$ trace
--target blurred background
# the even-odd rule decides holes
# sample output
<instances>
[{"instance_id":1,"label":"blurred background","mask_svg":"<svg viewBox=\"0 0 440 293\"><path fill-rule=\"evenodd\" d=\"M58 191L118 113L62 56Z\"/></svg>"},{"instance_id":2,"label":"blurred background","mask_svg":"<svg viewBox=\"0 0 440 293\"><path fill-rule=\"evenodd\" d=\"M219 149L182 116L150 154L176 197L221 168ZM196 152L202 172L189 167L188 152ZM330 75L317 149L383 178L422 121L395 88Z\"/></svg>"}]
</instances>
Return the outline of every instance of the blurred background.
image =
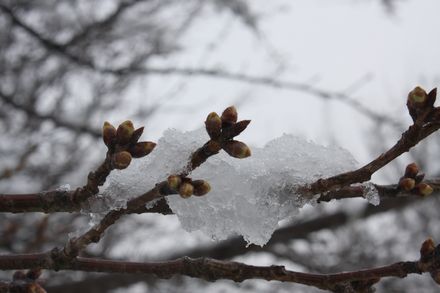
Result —
<instances>
[{"instance_id":1,"label":"blurred background","mask_svg":"<svg viewBox=\"0 0 440 293\"><path fill-rule=\"evenodd\" d=\"M407 93L418 84L428 90L440 84L440 2L435 0L255 0L118 0L98 1L68 0L0 0L0 193L20 193L54 189L66 184L76 187L84 184L87 174L104 158L105 148L99 135L102 124L106 119L116 125L128 119L146 127L143 139L157 141L165 129L193 130L202 126L207 114L212 111L220 112L229 105L236 105L241 118L253 120L240 139L252 146L262 146L268 141L285 133L301 135L320 144L336 144L350 151L360 164L364 164L394 144L411 121L405 106ZM383 201L377 208L360 199L329 203L306 209L293 221L280 223L280 228L265 247L249 246L239 237L220 242L212 241L201 234L182 231L174 215L136 215L127 217L109 231L101 243L90 247L84 255L138 261L171 259L185 255L232 259L260 265L281 264L292 270L326 273L365 268L418 257L418 246L427 236L439 236L439 201L434 197L424 200ZM44 272L48 292L200 292L321 292L304 286L252 280L239 284L228 281L211 283L182 277L163 280L137 275L113 275L66 272L52 273ZM47 215L36 213L17 215L1 214L0 253L22 253L40 251L64 244L70 233L88 226L88 215L62 213ZM436 134L374 176L375 183L397 183L407 164L416 161L429 178L440 177L439 153L440 137ZM379 292L436 292L436 285L427 275L402 279L385 279L377 287ZM9 271L0 275L9 279Z\"/></svg>"}]
</instances>

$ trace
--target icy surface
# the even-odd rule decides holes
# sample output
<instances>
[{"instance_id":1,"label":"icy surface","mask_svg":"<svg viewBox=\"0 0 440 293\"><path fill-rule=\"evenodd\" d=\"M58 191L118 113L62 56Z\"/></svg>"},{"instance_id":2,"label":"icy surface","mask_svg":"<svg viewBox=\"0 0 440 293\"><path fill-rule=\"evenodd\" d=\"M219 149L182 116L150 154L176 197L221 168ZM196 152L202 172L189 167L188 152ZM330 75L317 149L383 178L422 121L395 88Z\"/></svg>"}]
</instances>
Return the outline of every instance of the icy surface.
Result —
<instances>
[{"instance_id":1,"label":"icy surface","mask_svg":"<svg viewBox=\"0 0 440 293\"><path fill-rule=\"evenodd\" d=\"M71 188L70 184L65 184L60 186L55 190L63 192L67 192L71 190Z\"/></svg>"},{"instance_id":2,"label":"icy surface","mask_svg":"<svg viewBox=\"0 0 440 293\"><path fill-rule=\"evenodd\" d=\"M364 192L364 196L367 201L371 204L377 206L380 204L380 197L376 188L373 183L368 183L364 184L365 187Z\"/></svg>"},{"instance_id":3,"label":"icy surface","mask_svg":"<svg viewBox=\"0 0 440 293\"><path fill-rule=\"evenodd\" d=\"M296 187L309 183L319 178L337 174L355 168L356 163L351 154L347 151L338 147L330 147L322 146L293 135L283 135L282 137L272 140L264 148L252 148L252 157L244 159L237 159L230 157L223 151L214 156L193 172L191 178L208 180L213 190L205 196L183 199L176 195L166 197L170 206L178 217L184 229L191 231L200 230L214 239L222 240L233 234L241 234L248 243L263 245L269 240L279 221L296 215L305 204L315 204L316 198L305 198L295 192ZM204 130L199 130L183 133L176 130L167 130L159 141L155 150L146 158L134 160L129 168L125 170L112 172L100 195L101 200L90 203L89 209L97 211L124 206L127 200L152 188L156 183L166 179L168 175L178 173L186 164L191 153L209 139Z\"/></svg>"}]
</instances>

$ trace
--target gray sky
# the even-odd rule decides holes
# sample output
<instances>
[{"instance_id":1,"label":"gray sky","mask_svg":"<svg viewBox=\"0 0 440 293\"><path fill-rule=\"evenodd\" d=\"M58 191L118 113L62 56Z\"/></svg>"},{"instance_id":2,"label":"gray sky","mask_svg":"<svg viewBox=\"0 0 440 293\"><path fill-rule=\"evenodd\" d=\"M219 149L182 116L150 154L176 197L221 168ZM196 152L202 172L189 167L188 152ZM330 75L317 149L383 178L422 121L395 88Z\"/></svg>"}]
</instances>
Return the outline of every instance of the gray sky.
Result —
<instances>
[{"instance_id":1,"label":"gray sky","mask_svg":"<svg viewBox=\"0 0 440 293\"><path fill-rule=\"evenodd\" d=\"M322 89L333 91L344 91L352 86L356 89L347 91L349 95L374 111L395 117L406 123L410 121L405 108L406 93L418 84L430 89L440 82L440 46L439 37L440 19L437 14L440 9L440 0L406 1L399 4L395 15L388 15L378 1L336 1L308 0L286 1L279 0L267 1L252 1L252 5L260 18L259 35L241 28L243 24L226 13L220 17L210 17L209 13L195 24L189 37L180 42L186 48L185 55L158 62L157 65L188 67L218 68L233 72L242 72L254 76L271 76L284 81L310 83ZM300 91L290 91L207 78L195 78L183 87L178 87L188 79L166 76L155 79L146 86L141 84L138 89L148 102L166 97L169 88L163 89L164 81L180 93L164 106L171 118L166 120L164 114L151 120L149 136L156 138L167 128L193 129L201 125L209 111L219 111L231 104L237 104L242 118L253 119L252 124L243 136L243 140L260 146L269 140L286 132L303 135L320 143L331 143L334 139L340 145L350 150L361 163L371 159L364 136L371 127L371 121L352 109L339 102L324 102L320 99ZM360 87L354 85L368 75L371 79ZM195 108L187 105L200 105Z\"/></svg>"}]
</instances>

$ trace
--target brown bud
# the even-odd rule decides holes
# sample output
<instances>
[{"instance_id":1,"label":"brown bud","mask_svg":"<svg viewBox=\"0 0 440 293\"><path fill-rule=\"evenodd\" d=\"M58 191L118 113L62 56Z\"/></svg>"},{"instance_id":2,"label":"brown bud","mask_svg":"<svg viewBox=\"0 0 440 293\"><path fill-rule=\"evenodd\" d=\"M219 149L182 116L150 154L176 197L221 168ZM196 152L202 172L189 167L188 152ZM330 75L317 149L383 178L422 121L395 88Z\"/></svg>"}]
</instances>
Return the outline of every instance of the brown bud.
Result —
<instances>
[{"instance_id":1,"label":"brown bud","mask_svg":"<svg viewBox=\"0 0 440 293\"><path fill-rule=\"evenodd\" d=\"M205 122L205 126L208 134L212 139L216 139L220 136L222 124L222 121L218 114L214 112L211 112L207 117Z\"/></svg>"},{"instance_id":2,"label":"brown bud","mask_svg":"<svg viewBox=\"0 0 440 293\"><path fill-rule=\"evenodd\" d=\"M108 122L106 121L103 126L102 131L103 140L106 146L110 147L114 142L116 137L116 130L114 126Z\"/></svg>"},{"instance_id":3,"label":"brown bud","mask_svg":"<svg viewBox=\"0 0 440 293\"><path fill-rule=\"evenodd\" d=\"M15 271L13 275L13 280L22 280L26 279L26 274L22 271Z\"/></svg>"},{"instance_id":4,"label":"brown bud","mask_svg":"<svg viewBox=\"0 0 440 293\"><path fill-rule=\"evenodd\" d=\"M117 141L120 145L124 145L130 142L132 136L134 132L134 128L133 123L129 120L127 120L119 125L117 129L116 135Z\"/></svg>"},{"instance_id":5,"label":"brown bud","mask_svg":"<svg viewBox=\"0 0 440 293\"><path fill-rule=\"evenodd\" d=\"M416 163L412 163L408 165L407 166L405 172L405 173L404 177L415 178L415 177L419 171L419 169Z\"/></svg>"},{"instance_id":6,"label":"brown bud","mask_svg":"<svg viewBox=\"0 0 440 293\"><path fill-rule=\"evenodd\" d=\"M406 191L408 191L412 190L415 186L415 180L411 178L407 178L403 177L400 181L399 183L399 187L402 189Z\"/></svg>"},{"instance_id":7,"label":"brown bud","mask_svg":"<svg viewBox=\"0 0 440 293\"><path fill-rule=\"evenodd\" d=\"M424 104L427 98L427 94L426 91L421 88L422 87L417 86L409 93L408 98L408 102L414 106L415 107L420 107L424 106Z\"/></svg>"},{"instance_id":8,"label":"brown bud","mask_svg":"<svg viewBox=\"0 0 440 293\"><path fill-rule=\"evenodd\" d=\"M231 140L232 141L227 141L223 143L222 148L231 156L237 158L245 158L250 156L251 154L250 148L244 143L239 141Z\"/></svg>"},{"instance_id":9,"label":"brown bud","mask_svg":"<svg viewBox=\"0 0 440 293\"><path fill-rule=\"evenodd\" d=\"M229 127L225 128L222 130L223 136L226 139L231 139L236 136L238 136L241 132L245 130L251 121L252 120L243 120L234 124Z\"/></svg>"},{"instance_id":10,"label":"brown bud","mask_svg":"<svg viewBox=\"0 0 440 293\"><path fill-rule=\"evenodd\" d=\"M218 142L214 140L210 140L209 142L208 140L207 147L209 152L212 153L218 153L221 149L221 144Z\"/></svg>"},{"instance_id":11,"label":"brown bud","mask_svg":"<svg viewBox=\"0 0 440 293\"><path fill-rule=\"evenodd\" d=\"M437 88L432 89L428 94L427 101L427 103L426 101L427 106L432 108L433 107L436 100L437 90Z\"/></svg>"},{"instance_id":12,"label":"brown bud","mask_svg":"<svg viewBox=\"0 0 440 293\"><path fill-rule=\"evenodd\" d=\"M203 180L196 180L192 181L192 183L194 190L193 192L195 196L202 196L208 193L211 189L210 185L207 181Z\"/></svg>"},{"instance_id":13,"label":"brown bud","mask_svg":"<svg viewBox=\"0 0 440 293\"><path fill-rule=\"evenodd\" d=\"M423 262L425 262L429 260L430 255L435 249L435 244L432 238L430 237L429 236L422 244L420 250L420 260Z\"/></svg>"},{"instance_id":14,"label":"brown bud","mask_svg":"<svg viewBox=\"0 0 440 293\"><path fill-rule=\"evenodd\" d=\"M112 160L113 167L116 169L124 169L128 167L131 161L132 157L130 153L126 151L122 151L113 155Z\"/></svg>"},{"instance_id":15,"label":"brown bud","mask_svg":"<svg viewBox=\"0 0 440 293\"><path fill-rule=\"evenodd\" d=\"M39 284L35 282L33 283L28 284L25 292L28 293L47 293L45 289Z\"/></svg>"},{"instance_id":16,"label":"brown bud","mask_svg":"<svg viewBox=\"0 0 440 293\"><path fill-rule=\"evenodd\" d=\"M181 184L179 188L179 195L183 198L188 198L193 194L194 190L194 188L192 184L187 182L185 182Z\"/></svg>"},{"instance_id":17,"label":"brown bud","mask_svg":"<svg viewBox=\"0 0 440 293\"><path fill-rule=\"evenodd\" d=\"M436 283L440 285L440 270L434 270L436 271L431 271L430 274L432 278Z\"/></svg>"},{"instance_id":18,"label":"brown bud","mask_svg":"<svg viewBox=\"0 0 440 293\"><path fill-rule=\"evenodd\" d=\"M131 137L130 142L132 144L136 144L142 135L143 131L144 131L144 127L141 127L135 130L134 131Z\"/></svg>"},{"instance_id":19,"label":"brown bud","mask_svg":"<svg viewBox=\"0 0 440 293\"><path fill-rule=\"evenodd\" d=\"M29 270L26 274L26 277L30 279L36 280L37 279L41 276L42 272L42 270L40 269L33 269Z\"/></svg>"},{"instance_id":20,"label":"brown bud","mask_svg":"<svg viewBox=\"0 0 440 293\"><path fill-rule=\"evenodd\" d=\"M167 180L169 188L173 190L178 190L180 185L182 181L180 176L176 175L170 175Z\"/></svg>"},{"instance_id":21,"label":"brown bud","mask_svg":"<svg viewBox=\"0 0 440 293\"><path fill-rule=\"evenodd\" d=\"M429 195L433 192L433 188L429 185L425 183L422 182L422 183L417 184L415 188L416 188L418 194L422 196L427 196Z\"/></svg>"},{"instance_id":22,"label":"brown bud","mask_svg":"<svg viewBox=\"0 0 440 293\"><path fill-rule=\"evenodd\" d=\"M137 143L129 149L130 152L133 158L140 158L146 156L155 148L156 144L157 143L146 141L148 142L139 142Z\"/></svg>"},{"instance_id":23,"label":"brown bud","mask_svg":"<svg viewBox=\"0 0 440 293\"><path fill-rule=\"evenodd\" d=\"M237 121L238 116L236 108L234 106L230 106L224 110L221 116L221 119L223 123L230 124L236 123Z\"/></svg>"}]
</instances>

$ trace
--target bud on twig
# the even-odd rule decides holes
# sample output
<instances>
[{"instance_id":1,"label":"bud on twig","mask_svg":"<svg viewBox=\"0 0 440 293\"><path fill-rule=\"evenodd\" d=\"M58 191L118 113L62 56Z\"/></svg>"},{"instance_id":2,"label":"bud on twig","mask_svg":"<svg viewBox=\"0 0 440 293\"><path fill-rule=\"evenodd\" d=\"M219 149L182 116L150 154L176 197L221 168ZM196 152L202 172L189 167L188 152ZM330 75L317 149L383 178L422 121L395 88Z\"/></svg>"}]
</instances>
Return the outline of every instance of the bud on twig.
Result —
<instances>
[{"instance_id":1,"label":"bud on twig","mask_svg":"<svg viewBox=\"0 0 440 293\"><path fill-rule=\"evenodd\" d=\"M231 140L232 141L227 141L223 143L222 148L231 156L237 158L245 158L250 156L251 154L250 148L244 143L239 141Z\"/></svg>"},{"instance_id":2,"label":"bud on twig","mask_svg":"<svg viewBox=\"0 0 440 293\"><path fill-rule=\"evenodd\" d=\"M191 182L194 188L193 194L196 196L202 196L208 193L211 189L211 188L208 182L204 180L195 180Z\"/></svg>"},{"instance_id":3,"label":"bud on twig","mask_svg":"<svg viewBox=\"0 0 440 293\"><path fill-rule=\"evenodd\" d=\"M412 190L415 186L415 180L411 178L407 178L403 177L400 181L399 183L399 187L406 191L408 191Z\"/></svg>"},{"instance_id":4,"label":"bud on twig","mask_svg":"<svg viewBox=\"0 0 440 293\"><path fill-rule=\"evenodd\" d=\"M432 89L428 94L427 101L427 103L426 101L427 106L432 108L433 107L436 100L437 90L437 88Z\"/></svg>"},{"instance_id":5,"label":"bud on twig","mask_svg":"<svg viewBox=\"0 0 440 293\"><path fill-rule=\"evenodd\" d=\"M116 136L116 130L114 126L108 122L106 121L103 126L102 132L103 140L106 146L109 147L114 143Z\"/></svg>"},{"instance_id":6,"label":"bud on twig","mask_svg":"<svg viewBox=\"0 0 440 293\"><path fill-rule=\"evenodd\" d=\"M131 161L132 157L130 153L126 151L122 151L113 155L112 160L113 167L116 169L124 169L128 167Z\"/></svg>"},{"instance_id":7,"label":"bud on twig","mask_svg":"<svg viewBox=\"0 0 440 293\"><path fill-rule=\"evenodd\" d=\"M133 123L129 120L127 120L119 125L117 129L116 135L117 141L120 145L124 145L130 142L130 140L134 132L134 128Z\"/></svg>"},{"instance_id":8,"label":"bud on twig","mask_svg":"<svg viewBox=\"0 0 440 293\"><path fill-rule=\"evenodd\" d=\"M405 172L404 178L405 177L415 178L415 177L419 171L419 169L416 163L412 163L408 165L407 166Z\"/></svg>"},{"instance_id":9,"label":"bud on twig","mask_svg":"<svg viewBox=\"0 0 440 293\"><path fill-rule=\"evenodd\" d=\"M212 139L217 139L220 135L221 133L222 121L218 114L214 112L211 112L207 117L205 122L205 126L208 134Z\"/></svg>"},{"instance_id":10,"label":"bud on twig","mask_svg":"<svg viewBox=\"0 0 440 293\"><path fill-rule=\"evenodd\" d=\"M228 124L232 124L237 122L238 115L237 112L236 108L234 106L230 106L224 110L221 116L221 119L223 123Z\"/></svg>"},{"instance_id":11,"label":"bud on twig","mask_svg":"<svg viewBox=\"0 0 440 293\"><path fill-rule=\"evenodd\" d=\"M193 194L194 190L194 188L192 184L187 182L185 182L181 184L179 188L179 195L183 198L188 198Z\"/></svg>"},{"instance_id":12,"label":"bud on twig","mask_svg":"<svg viewBox=\"0 0 440 293\"><path fill-rule=\"evenodd\" d=\"M429 236L422 244L420 250L420 260L423 262L427 262L429 259L431 254L435 249L435 244L432 238L430 237Z\"/></svg>"},{"instance_id":13,"label":"bud on twig","mask_svg":"<svg viewBox=\"0 0 440 293\"><path fill-rule=\"evenodd\" d=\"M233 124L229 127L223 128L222 132L225 139L231 139L238 135L247 128L247 127L251 121L252 120L243 120Z\"/></svg>"},{"instance_id":14,"label":"bud on twig","mask_svg":"<svg viewBox=\"0 0 440 293\"><path fill-rule=\"evenodd\" d=\"M415 107L419 107L423 106L428 96L425 90L418 86L417 86L409 93L408 98L408 102L415 106Z\"/></svg>"},{"instance_id":15,"label":"bud on twig","mask_svg":"<svg viewBox=\"0 0 440 293\"><path fill-rule=\"evenodd\" d=\"M140 158L145 156L149 154L155 148L156 144L157 143L146 141L148 142L139 142L137 143L129 149L130 152L133 158Z\"/></svg>"},{"instance_id":16,"label":"bud on twig","mask_svg":"<svg viewBox=\"0 0 440 293\"><path fill-rule=\"evenodd\" d=\"M429 185L425 183L422 182L417 185L416 186L417 193L422 196L426 196L430 195L433 191L433 188Z\"/></svg>"},{"instance_id":17,"label":"bud on twig","mask_svg":"<svg viewBox=\"0 0 440 293\"><path fill-rule=\"evenodd\" d=\"M207 149L208 147L209 152L214 153L218 153L221 149L221 144L218 142L214 140L209 140L207 144Z\"/></svg>"},{"instance_id":18,"label":"bud on twig","mask_svg":"<svg viewBox=\"0 0 440 293\"><path fill-rule=\"evenodd\" d=\"M131 137L130 142L132 144L136 144L142 135L143 131L144 131L144 127L139 127L141 128L136 129L133 133Z\"/></svg>"},{"instance_id":19,"label":"bud on twig","mask_svg":"<svg viewBox=\"0 0 440 293\"><path fill-rule=\"evenodd\" d=\"M173 190L178 190L180 186L182 181L180 176L176 175L170 175L167 180L169 188Z\"/></svg>"}]
</instances>

